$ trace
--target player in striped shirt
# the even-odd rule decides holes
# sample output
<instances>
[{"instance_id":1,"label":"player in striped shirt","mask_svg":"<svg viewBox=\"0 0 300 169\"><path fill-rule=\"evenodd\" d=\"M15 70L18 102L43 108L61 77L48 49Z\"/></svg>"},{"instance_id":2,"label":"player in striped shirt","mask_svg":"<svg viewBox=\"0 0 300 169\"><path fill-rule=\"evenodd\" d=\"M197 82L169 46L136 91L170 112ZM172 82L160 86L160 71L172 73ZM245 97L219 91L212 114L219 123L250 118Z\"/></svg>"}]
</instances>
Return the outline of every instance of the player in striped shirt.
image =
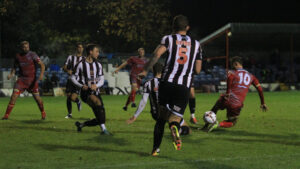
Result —
<instances>
[{"instance_id":1,"label":"player in striped shirt","mask_svg":"<svg viewBox=\"0 0 300 169\"><path fill-rule=\"evenodd\" d=\"M161 76L162 70L162 66L160 63L156 63L153 67L154 78L147 81L144 85L144 90L143 94L142 99L139 104L138 108L135 113L127 122L129 124L133 123L137 118L143 110L147 103L149 97L150 101L151 110L150 110L152 117L155 121L158 120L159 116L159 106L158 95L159 83ZM188 135L191 131L189 127L182 117L182 119L180 122L180 126L179 133L183 135ZM155 140L154 144L156 148L156 145L160 144L161 140ZM159 154L159 150L155 152Z\"/></svg>"},{"instance_id":2,"label":"player in striped shirt","mask_svg":"<svg viewBox=\"0 0 300 169\"><path fill-rule=\"evenodd\" d=\"M96 45L88 45L86 48L87 57L77 64L75 71L72 76L72 81L77 87L81 88L81 94L80 92L81 99L91 107L94 113L95 117L94 119L86 121L82 123L77 121L75 124L77 127L77 132L81 132L82 128L86 126L94 126L99 125L102 130L101 134L110 135L112 134L106 129L105 122L106 119L104 105L100 93L100 88L104 83L104 78L103 71L101 63L97 60L99 53L100 48Z\"/></svg>"},{"instance_id":3,"label":"player in striped shirt","mask_svg":"<svg viewBox=\"0 0 300 169\"><path fill-rule=\"evenodd\" d=\"M180 122L182 118L189 99L192 75L194 73L199 74L201 70L202 59L200 43L186 34L189 29L188 19L182 15L177 15L173 21L173 28L174 34L164 36L161 41L161 43L154 52L154 55L149 62L145 65L143 72L138 75L142 78L145 77L150 69L166 51L168 55L166 58L159 89L160 116L156 123L154 133L154 141L159 143L153 147L152 155L156 155L160 145L160 141L163 136L165 123L168 122L170 128L174 146L176 150L181 150L181 140L179 132L180 126Z\"/></svg>"},{"instance_id":4,"label":"player in striped shirt","mask_svg":"<svg viewBox=\"0 0 300 169\"><path fill-rule=\"evenodd\" d=\"M84 47L83 49L83 44L79 43L75 46L77 47L76 51L77 50L75 55L69 55L63 67L63 69L69 76L66 86L66 90L67 100L66 104L67 104L68 115L64 118L72 118L72 102L74 102L78 105L77 106L79 112L81 109L81 103L79 99L78 98L79 92L80 94L80 89L76 87L73 83L71 79L71 76L73 72L76 65L85 57L83 57L83 53Z\"/></svg>"}]
</instances>

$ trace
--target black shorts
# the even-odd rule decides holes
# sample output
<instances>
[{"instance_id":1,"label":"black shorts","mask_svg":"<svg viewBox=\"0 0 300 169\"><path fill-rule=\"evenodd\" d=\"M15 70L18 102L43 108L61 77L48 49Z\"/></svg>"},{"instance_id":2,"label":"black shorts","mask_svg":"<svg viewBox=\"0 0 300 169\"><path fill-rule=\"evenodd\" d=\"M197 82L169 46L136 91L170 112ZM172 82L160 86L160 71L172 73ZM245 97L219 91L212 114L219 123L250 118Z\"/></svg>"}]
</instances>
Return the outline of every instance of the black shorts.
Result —
<instances>
[{"instance_id":1,"label":"black shorts","mask_svg":"<svg viewBox=\"0 0 300 169\"><path fill-rule=\"evenodd\" d=\"M101 92L96 92L89 89L90 90L83 91L85 90L81 90L80 95L80 96L82 100L82 101L86 103L88 99L88 98L90 95L94 95L98 97L100 101L102 106L104 106L100 93Z\"/></svg>"},{"instance_id":2,"label":"black shorts","mask_svg":"<svg viewBox=\"0 0 300 169\"><path fill-rule=\"evenodd\" d=\"M160 83L159 90L159 103L160 105L165 107L171 111L172 113L181 117L183 117L185 109L188 103L190 93L190 89L185 86L181 85L173 84L174 83L164 82L163 81Z\"/></svg>"},{"instance_id":3,"label":"black shorts","mask_svg":"<svg viewBox=\"0 0 300 169\"><path fill-rule=\"evenodd\" d=\"M80 89L76 86L75 85L70 79L67 80L66 89L66 93L74 93L79 94L80 93Z\"/></svg>"}]
</instances>

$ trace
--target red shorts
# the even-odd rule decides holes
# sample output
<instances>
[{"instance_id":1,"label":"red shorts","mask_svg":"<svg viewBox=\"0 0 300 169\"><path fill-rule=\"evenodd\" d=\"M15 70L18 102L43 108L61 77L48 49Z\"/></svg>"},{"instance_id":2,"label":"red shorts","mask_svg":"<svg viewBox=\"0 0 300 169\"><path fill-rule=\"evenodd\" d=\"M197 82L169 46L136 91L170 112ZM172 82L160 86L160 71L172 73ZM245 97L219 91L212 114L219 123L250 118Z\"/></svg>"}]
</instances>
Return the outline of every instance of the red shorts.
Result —
<instances>
[{"instance_id":1,"label":"red shorts","mask_svg":"<svg viewBox=\"0 0 300 169\"><path fill-rule=\"evenodd\" d=\"M130 82L131 84L136 83L138 88L139 88L141 84L141 80L138 79L136 75L130 75Z\"/></svg>"},{"instance_id":2,"label":"red shorts","mask_svg":"<svg viewBox=\"0 0 300 169\"><path fill-rule=\"evenodd\" d=\"M31 93L39 93L38 82L38 81L34 79L35 80L30 80L18 79L16 83L15 82L14 91L18 90L17 92L20 94L24 92L25 90Z\"/></svg>"},{"instance_id":3,"label":"red shorts","mask_svg":"<svg viewBox=\"0 0 300 169\"><path fill-rule=\"evenodd\" d=\"M221 110L222 110L226 109L227 111L227 115L228 119L230 117L238 117L240 114L241 110L243 106L243 104L238 104L238 105L231 103L233 102L229 99L226 100L225 97L226 96L222 94L219 99L218 102Z\"/></svg>"}]
</instances>

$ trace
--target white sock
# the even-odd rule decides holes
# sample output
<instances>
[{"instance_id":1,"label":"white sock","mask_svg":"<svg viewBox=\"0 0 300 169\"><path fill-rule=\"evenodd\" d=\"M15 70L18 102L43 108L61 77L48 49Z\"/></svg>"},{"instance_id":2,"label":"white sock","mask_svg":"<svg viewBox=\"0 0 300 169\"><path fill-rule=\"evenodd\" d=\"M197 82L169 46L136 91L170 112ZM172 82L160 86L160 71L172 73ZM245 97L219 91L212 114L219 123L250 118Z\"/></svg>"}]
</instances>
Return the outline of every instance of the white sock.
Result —
<instances>
[{"instance_id":1,"label":"white sock","mask_svg":"<svg viewBox=\"0 0 300 169\"><path fill-rule=\"evenodd\" d=\"M101 124L101 127L102 131L106 130L106 128L105 124Z\"/></svg>"},{"instance_id":2,"label":"white sock","mask_svg":"<svg viewBox=\"0 0 300 169\"><path fill-rule=\"evenodd\" d=\"M193 112L191 115L191 118L195 118L195 114Z\"/></svg>"}]
</instances>

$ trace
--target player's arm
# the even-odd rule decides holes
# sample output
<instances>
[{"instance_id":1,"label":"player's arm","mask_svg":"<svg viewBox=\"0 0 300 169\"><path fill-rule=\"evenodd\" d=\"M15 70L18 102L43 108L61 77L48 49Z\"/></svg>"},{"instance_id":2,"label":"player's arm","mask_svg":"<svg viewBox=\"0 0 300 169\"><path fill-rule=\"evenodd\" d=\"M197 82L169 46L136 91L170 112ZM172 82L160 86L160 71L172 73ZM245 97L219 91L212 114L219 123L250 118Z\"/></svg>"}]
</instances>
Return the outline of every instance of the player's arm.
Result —
<instances>
[{"instance_id":1,"label":"player's arm","mask_svg":"<svg viewBox=\"0 0 300 169\"><path fill-rule=\"evenodd\" d=\"M268 108L266 104L265 105L263 90L261 86L261 85L256 77L254 77L254 79L252 83L256 89L258 91L261 103L261 106L260 107L264 112L268 110Z\"/></svg>"},{"instance_id":2,"label":"player's arm","mask_svg":"<svg viewBox=\"0 0 300 169\"><path fill-rule=\"evenodd\" d=\"M196 74L200 74L202 67L202 60L196 60L195 65L195 72Z\"/></svg>"},{"instance_id":3,"label":"player's arm","mask_svg":"<svg viewBox=\"0 0 300 169\"><path fill-rule=\"evenodd\" d=\"M225 96L225 100L226 99L229 97L232 84L234 79L234 76L230 71L226 74L228 74L227 77L227 88Z\"/></svg>"},{"instance_id":4,"label":"player's arm","mask_svg":"<svg viewBox=\"0 0 300 169\"><path fill-rule=\"evenodd\" d=\"M112 74L117 73L128 64L128 61L123 62L119 67L115 68L117 69L113 72L114 73Z\"/></svg>"},{"instance_id":5,"label":"player's arm","mask_svg":"<svg viewBox=\"0 0 300 169\"><path fill-rule=\"evenodd\" d=\"M129 124L133 123L144 109L147 103L149 95L149 93L144 93L137 109L134 115L128 120L127 121L128 125Z\"/></svg>"},{"instance_id":6,"label":"player's arm","mask_svg":"<svg viewBox=\"0 0 300 169\"><path fill-rule=\"evenodd\" d=\"M194 70L195 74L200 74L202 67L202 49L200 44L199 47L197 54L196 55Z\"/></svg>"},{"instance_id":7,"label":"player's arm","mask_svg":"<svg viewBox=\"0 0 300 169\"><path fill-rule=\"evenodd\" d=\"M166 46L164 45L157 45L159 46L155 49L153 57L148 61L144 67L144 70L138 75L141 79L147 76L148 71L152 69L150 68L154 67L152 66L157 63L157 62L160 58L167 50Z\"/></svg>"},{"instance_id":8,"label":"player's arm","mask_svg":"<svg viewBox=\"0 0 300 169\"><path fill-rule=\"evenodd\" d=\"M70 61L71 57L68 57L63 67L64 72L69 73L67 74L72 75L72 70L70 70L67 68L70 63Z\"/></svg>"},{"instance_id":9,"label":"player's arm","mask_svg":"<svg viewBox=\"0 0 300 169\"><path fill-rule=\"evenodd\" d=\"M78 63L80 64L77 64L75 68L75 72L71 75L71 80L78 88L82 88L83 90L87 90L88 88L88 86L84 85L83 85L77 81L77 78L80 74L81 76L82 70L82 63Z\"/></svg>"},{"instance_id":10,"label":"player's arm","mask_svg":"<svg viewBox=\"0 0 300 169\"><path fill-rule=\"evenodd\" d=\"M40 81L41 79L42 81L43 77L45 71L45 67L44 63L40 60L37 62L40 66L41 70L39 78Z\"/></svg>"},{"instance_id":11,"label":"player's arm","mask_svg":"<svg viewBox=\"0 0 300 169\"><path fill-rule=\"evenodd\" d=\"M17 68L19 64L17 59L15 58L13 66L13 68L12 68L10 73L7 77L8 81L9 80L13 77L14 77L16 72L16 68Z\"/></svg>"},{"instance_id":12,"label":"player's arm","mask_svg":"<svg viewBox=\"0 0 300 169\"><path fill-rule=\"evenodd\" d=\"M12 68L9 75L7 77L8 81L9 80L13 77L14 77L16 72L16 68Z\"/></svg>"}]
</instances>

